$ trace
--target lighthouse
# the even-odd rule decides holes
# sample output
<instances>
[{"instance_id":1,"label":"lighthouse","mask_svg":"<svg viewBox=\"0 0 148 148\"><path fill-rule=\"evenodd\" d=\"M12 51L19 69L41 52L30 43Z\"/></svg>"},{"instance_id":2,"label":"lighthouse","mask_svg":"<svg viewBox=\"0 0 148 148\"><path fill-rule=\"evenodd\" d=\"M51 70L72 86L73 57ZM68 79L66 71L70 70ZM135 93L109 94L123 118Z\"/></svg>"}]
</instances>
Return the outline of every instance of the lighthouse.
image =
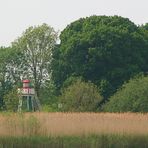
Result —
<instances>
[{"instance_id":1,"label":"lighthouse","mask_svg":"<svg viewBox=\"0 0 148 148\"><path fill-rule=\"evenodd\" d=\"M18 110L19 112L24 111L36 111L39 105L38 104L36 97L34 88L32 88L30 84L30 80L26 79L27 80L23 80L22 83L23 83L23 87L22 88L18 88L19 102L18 106Z\"/></svg>"}]
</instances>

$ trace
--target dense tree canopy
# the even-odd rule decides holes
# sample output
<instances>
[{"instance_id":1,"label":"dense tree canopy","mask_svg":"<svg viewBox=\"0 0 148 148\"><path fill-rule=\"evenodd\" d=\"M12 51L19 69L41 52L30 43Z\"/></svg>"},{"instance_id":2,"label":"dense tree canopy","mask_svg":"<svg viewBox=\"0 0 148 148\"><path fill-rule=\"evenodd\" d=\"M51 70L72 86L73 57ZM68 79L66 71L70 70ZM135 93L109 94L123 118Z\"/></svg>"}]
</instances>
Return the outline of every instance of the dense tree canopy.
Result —
<instances>
[{"instance_id":1,"label":"dense tree canopy","mask_svg":"<svg viewBox=\"0 0 148 148\"><path fill-rule=\"evenodd\" d=\"M85 80L89 80L98 85L102 91L103 96L106 98L115 92L116 90L123 82L141 71L144 71L145 59L144 59L147 54L147 49L144 37L137 26L132 22L128 19L117 16L110 17L104 16L93 16L84 18L74 22L67 26L61 34L60 36L61 42L60 46L57 51L55 58L57 58L57 66L53 70L53 78L58 86L61 87L63 83L68 77L73 76L82 76Z\"/></svg>"},{"instance_id":2,"label":"dense tree canopy","mask_svg":"<svg viewBox=\"0 0 148 148\"><path fill-rule=\"evenodd\" d=\"M0 108L5 105L6 108L12 110L13 108L17 108L17 99L11 107L12 98L15 98L17 86L21 79L29 79L32 81L38 96L41 98L41 103L46 104L45 109L47 106L51 109L58 110L58 103L60 102L64 103L63 110L68 111L96 111L101 106L107 103L104 109L107 111L147 111L147 106L140 101L147 103L146 97L147 77L137 78L139 79L133 79L126 83L130 79L141 72L145 77L148 73L148 24L138 26L133 23L129 19L118 16L89 16L91 17L82 18L68 25L60 34L60 43L57 45L57 32L51 27L45 24L28 28L22 35L22 36L15 40L10 47L0 47ZM121 90L120 88L125 83ZM137 84L140 86L136 88ZM109 97L109 104L107 102Z\"/></svg>"}]
</instances>

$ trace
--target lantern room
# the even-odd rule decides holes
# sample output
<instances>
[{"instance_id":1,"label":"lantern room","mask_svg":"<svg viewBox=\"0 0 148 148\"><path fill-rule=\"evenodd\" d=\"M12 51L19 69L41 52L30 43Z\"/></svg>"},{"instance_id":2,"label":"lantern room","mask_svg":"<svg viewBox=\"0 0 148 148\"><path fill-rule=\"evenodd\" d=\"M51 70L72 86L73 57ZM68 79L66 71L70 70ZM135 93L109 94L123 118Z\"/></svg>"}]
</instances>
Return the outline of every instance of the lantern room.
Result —
<instances>
[{"instance_id":1,"label":"lantern room","mask_svg":"<svg viewBox=\"0 0 148 148\"><path fill-rule=\"evenodd\" d=\"M24 80L22 81L23 83L23 88L29 88L30 80L26 79L28 80Z\"/></svg>"},{"instance_id":2,"label":"lantern room","mask_svg":"<svg viewBox=\"0 0 148 148\"><path fill-rule=\"evenodd\" d=\"M23 83L23 87L22 88L18 88L18 93L23 96L31 95L35 95L35 91L33 87L32 89L30 86L30 80L26 79L28 80L23 80L22 83Z\"/></svg>"}]
</instances>

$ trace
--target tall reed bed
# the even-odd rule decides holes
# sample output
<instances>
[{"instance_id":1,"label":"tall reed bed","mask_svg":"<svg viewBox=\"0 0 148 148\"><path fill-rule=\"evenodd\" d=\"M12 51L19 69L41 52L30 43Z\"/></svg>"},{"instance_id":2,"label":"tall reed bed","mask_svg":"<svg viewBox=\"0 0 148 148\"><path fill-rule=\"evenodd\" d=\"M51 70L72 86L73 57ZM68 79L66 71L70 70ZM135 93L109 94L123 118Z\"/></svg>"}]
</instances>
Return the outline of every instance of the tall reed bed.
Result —
<instances>
[{"instance_id":1,"label":"tall reed bed","mask_svg":"<svg viewBox=\"0 0 148 148\"><path fill-rule=\"evenodd\" d=\"M109 113L49 113L37 112L39 113L35 113L13 114L0 114L0 136L16 136L14 137L21 136L45 136L49 137L66 136L87 136L92 134L99 135L105 134L136 135L148 135L148 114L122 113L123 114L117 113L119 114Z\"/></svg>"},{"instance_id":2,"label":"tall reed bed","mask_svg":"<svg viewBox=\"0 0 148 148\"><path fill-rule=\"evenodd\" d=\"M32 113L16 114L8 113L0 114L0 148L50 148L109 148L148 148L148 114L140 114L126 113L122 114L104 113L45 113L39 112L37 113Z\"/></svg>"}]
</instances>

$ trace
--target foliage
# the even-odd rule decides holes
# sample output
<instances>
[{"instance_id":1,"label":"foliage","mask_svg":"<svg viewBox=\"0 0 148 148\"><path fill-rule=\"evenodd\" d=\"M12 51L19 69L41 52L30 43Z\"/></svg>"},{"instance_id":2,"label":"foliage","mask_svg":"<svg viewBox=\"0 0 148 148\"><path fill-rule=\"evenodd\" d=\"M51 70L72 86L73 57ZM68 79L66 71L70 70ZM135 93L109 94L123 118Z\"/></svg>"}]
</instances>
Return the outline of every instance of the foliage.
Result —
<instances>
[{"instance_id":1,"label":"foliage","mask_svg":"<svg viewBox=\"0 0 148 148\"><path fill-rule=\"evenodd\" d=\"M127 80L131 77L140 72L146 70L145 66L145 62L147 51L146 41L143 36L138 27L132 22L129 19L117 16L107 17L109 16L90 16L92 17L83 18L76 21L67 26L61 33L60 37L61 41L60 47L57 48L54 54L54 61L56 61L56 65L53 69L53 79L58 87L61 88L66 79L72 76L82 77L86 80L94 83L101 88L101 93L105 99L114 93L118 87L119 87Z\"/></svg>"},{"instance_id":2,"label":"foliage","mask_svg":"<svg viewBox=\"0 0 148 148\"><path fill-rule=\"evenodd\" d=\"M39 92L41 87L44 83L45 81L50 79L51 73L51 67L52 55L52 51L54 48L57 38L57 34L52 27L51 27L46 24L44 24L40 26L30 27L23 33L22 37L18 38L15 42L12 43L13 48L15 48L19 50L23 53L23 57L24 56L22 61L23 67L23 74L24 78L26 77L32 79L38 96L39 96Z\"/></svg>"},{"instance_id":3,"label":"foliage","mask_svg":"<svg viewBox=\"0 0 148 148\"><path fill-rule=\"evenodd\" d=\"M45 105L47 104L43 105L42 106L42 111L45 112L53 112L51 113L60 111L60 109L58 107L58 102L54 103L52 103L48 105L49 104Z\"/></svg>"},{"instance_id":4,"label":"foliage","mask_svg":"<svg viewBox=\"0 0 148 148\"><path fill-rule=\"evenodd\" d=\"M7 111L9 111L16 112L18 108L19 98L17 91L17 89L15 86L12 90L7 93L4 97L4 103Z\"/></svg>"},{"instance_id":5,"label":"foliage","mask_svg":"<svg viewBox=\"0 0 148 148\"><path fill-rule=\"evenodd\" d=\"M59 101L62 103L62 110L65 111L75 111L79 112L92 111L97 111L98 107L99 107L99 103L102 101L102 97L100 96L99 91L96 86L92 83L88 82L87 83L82 81L78 79L77 81L68 87L63 91Z\"/></svg>"},{"instance_id":6,"label":"foliage","mask_svg":"<svg viewBox=\"0 0 148 148\"><path fill-rule=\"evenodd\" d=\"M110 100L104 107L104 111L113 112L129 112L127 111L134 112L148 112L148 77L141 76L130 80L129 82L124 84L121 89L118 90L117 93L112 96L109 100Z\"/></svg>"},{"instance_id":7,"label":"foliage","mask_svg":"<svg viewBox=\"0 0 148 148\"><path fill-rule=\"evenodd\" d=\"M41 88L39 94L40 92L40 101L42 105L42 111L49 112L53 112L58 111L58 100L59 102L58 96L57 89L51 79L50 81L46 81L45 85L42 87Z\"/></svg>"},{"instance_id":8,"label":"foliage","mask_svg":"<svg viewBox=\"0 0 148 148\"><path fill-rule=\"evenodd\" d=\"M4 95L5 94L11 90L13 86L13 85L17 85L20 80L21 70L20 72L21 63L20 65L22 58L20 57L22 57L21 53L17 50L13 48L9 47L8 48L2 47L0 49L0 107L3 107L4 105L3 99Z\"/></svg>"},{"instance_id":9,"label":"foliage","mask_svg":"<svg viewBox=\"0 0 148 148\"><path fill-rule=\"evenodd\" d=\"M146 75L148 71L148 24L137 26L132 22L129 19L118 16L89 16L91 17L82 18L70 24L61 32L60 39L61 40L60 44L56 44L58 33L51 27L46 24L43 24L39 26L29 27L18 39L14 41L10 47L0 47L0 110L4 109L4 103L9 111L15 110L15 101L13 102L10 96L14 99L16 94L14 86L18 86L22 79L28 78L32 81L38 96L44 106L44 110L49 111L58 111L58 103L60 106L60 100L64 102L63 110L80 111L96 111L96 108L107 102L110 97L110 102L105 106L105 110L112 111L132 111L136 112L139 111L146 112L147 110L145 95L146 95L146 83L141 84L139 78L138 82L133 79L128 82L131 83L131 87L136 87L137 84L141 85L141 90L138 86L135 93L128 84L124 84L126 82L131 78L141 72ZM91 100L92 96L93 83L95 84L94 88L96 92L98 92L96 85L99 89L99 93L104 98L98 99L97 103ZM80 89L76 88L76 85L81 85ZM116 103L116 98L118 97L119 104ZM136 95L140 98L135 101ZM124 83L123 89L119 89L122 85ZM91 93L90 94L86 94L86 90ZM145 92L145 94L140 94L140 92ZM120 92L116 92L118 88ZM98 97L95 93L94 97ZM60 99L59 95L61 95L62 99ZM125 86L129 88L125 89Z\"/></svg>"},{"instance_id":10,"label":"foliage","mask_svg":"<svg viewBox=\"0 0 148 148\"><path fill-rule=\"evenodd\" d=\"M78 80L83 81L85 80L81 77L71 76L67 78L64 82L61 90L62 92L62 89L65 89L71 85L77 82Z\"/></svg>"}]
</instances>

